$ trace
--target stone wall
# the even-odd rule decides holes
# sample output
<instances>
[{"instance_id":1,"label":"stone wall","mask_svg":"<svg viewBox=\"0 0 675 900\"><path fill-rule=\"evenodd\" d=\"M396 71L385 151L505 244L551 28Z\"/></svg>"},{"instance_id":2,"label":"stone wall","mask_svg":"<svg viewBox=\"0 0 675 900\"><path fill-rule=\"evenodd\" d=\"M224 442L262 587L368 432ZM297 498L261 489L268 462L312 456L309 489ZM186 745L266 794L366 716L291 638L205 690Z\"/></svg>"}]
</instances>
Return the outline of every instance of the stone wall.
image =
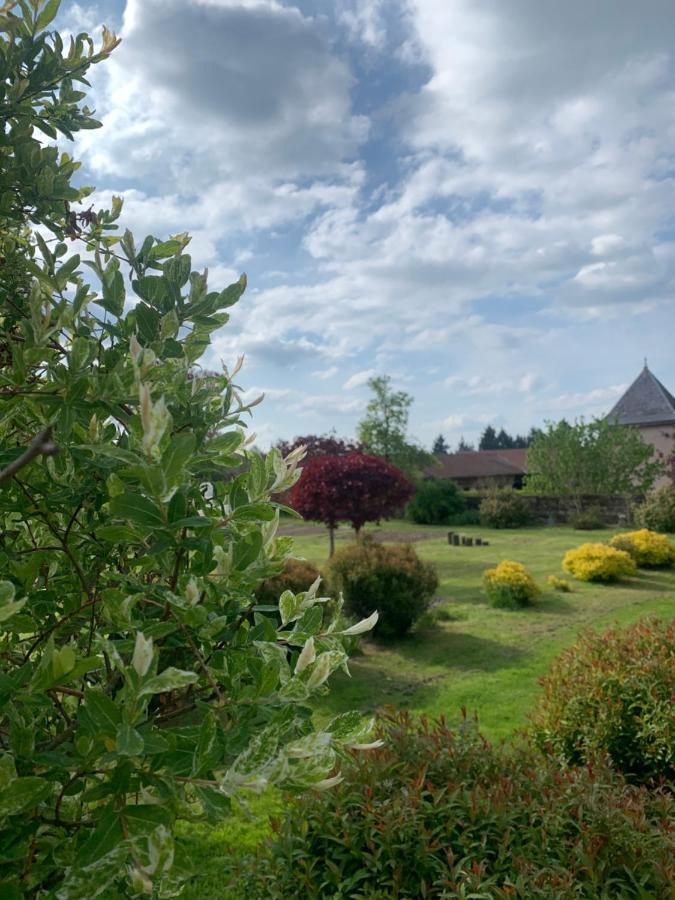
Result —
<instances>
[{"instance_id":1,"label":"stone wall","mask_svg":"<svg viewBox=\"0 0 675 900\"><path fill-rule=\"evenodd\" d=\"M565 524L576 511L576 507L568 497L536 495L519 492L519 496L527 503L534 522L540 524ZM600 496L590 495L583 498L583 509L594 507L599 508L603 517L607 524L624 524L630 522L630 502L623 496ZM482 499L481 495L474 494L465 497L468 509L478 509Z\"/></svg>"}]
</instances>

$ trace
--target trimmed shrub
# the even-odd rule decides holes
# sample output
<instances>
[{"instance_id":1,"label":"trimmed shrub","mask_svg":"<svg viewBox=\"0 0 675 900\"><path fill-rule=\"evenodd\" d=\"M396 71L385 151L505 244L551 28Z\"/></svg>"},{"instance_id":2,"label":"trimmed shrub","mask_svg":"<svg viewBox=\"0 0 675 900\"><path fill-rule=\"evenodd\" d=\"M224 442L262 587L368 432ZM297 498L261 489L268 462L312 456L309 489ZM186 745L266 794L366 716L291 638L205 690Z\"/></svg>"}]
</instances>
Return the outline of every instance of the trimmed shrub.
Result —
<instances>
[{"instance_id":1,"label":"trimmed shrub","mask_svg":"<svg viewBox=\"0 0 675 900\"><path fill-rule=\"evenodd\" d=\"M494 607L514 609L532 605L540 594L540 590L529 571L520 563L508 560L503 560L495 568L486 570L483 575L483 586Z\"/></svg>"},{"instance_id":2,"label":"trimmed shrub","mask_svg":"<svg viewBox=\"0 0 675 900\"><path fill-rule=\"evenodd\" d=\"M647 529L640 530L617 535L611 539L610 546L628 553L634 560L638 567L648 568L671 567L675 562L675 545L669 540L667 536Z\"/></svg>"},{"instance_id":3,"label":"trimmed shrub","mask_svg":"<svg viewBox=\"0 0 675 900\"><path fill-rule=\"evenodd\" d=\"M462 897L562 900L573 897L620 897L624 900L669 896L675 871L671 827L675 804L670 794L629 785L605 764L561 772L555 760L541 758L531 749L492 748L469 721L453 732L441 721L414 720L406 713L396 713L379 724L383 747L353 756L342 783L329 792L308 796L293 804L282 818L273 820L273 834L254 860L248 860L236 878L247 895L258 898L301 897L311 900L411 900Z\"/></svg>"},{"instance_id":4,"label":"trimmed shrub","mask_svg":"<svg viewBox=\"0 0 675 900\"><path fill-rule=\"evenodd\" d=\"M461 526L480 525L480 514L478 509L467 509L462 512L452 515L445 524L453 526Z\"/></svg>"},{"instance_id":5,"label":"trimmed shrub","mask_svg":"<svg viewBox=\"0 0 675 900\"><path fill-rule=\"evenodd\" d=\"M547 579L547 584L556 591L563 592L572 592L572 587L569 581L554 575L550 575Z\"/></svg>"},{"instance_id":6,"label":"trimmed shrub","mask_svg":"<svg viewBox=\"0 0 675 900\"><path fill-rule=\"evenodd\" d=\"M579 580L591 582L610 582L619 580L636 574L637 568L635 562L627 552L619 550L601 543L586 543L577 548L567 551L563 560L563 568Z\"/></svg>"},{"instance_id":7,"label":"trimmed shrub","mask_svg":"<svg viewBox=\"0 0 675 900\"><path fill-rule=\"evenodd\" d=\"M635 523L639 526L660 532L675 533L675 485L665 485L650 493L642 504L638 505L634 510Z\"/></svg>"},{"instance_id":8,"label":"trimmed shrub","mask_svg":"<svg viewBox=\"0 0 675 900\"><path fill-rule=\"evenodd\" d=\"M572 514L569 521L572 527L577 530L598 530L607 527L601 508L594 506L580 512Z\"/></svg>"},{"instance_id":9,"label":"trimmed shrub","mask_svg":"<svg viewBox=\"0 0 675 900\"><path fill-rule=\"evenodd\" d=\"M519 494L513 490L497 490L490 493L481 501L479 512L480 525L497 529L508 528L516 528L524 526L530 523L530 512L527 504Z\"/></svg>"},{"instance_id":10,"label":"trimmed shrub","mask_svg":"<svg viewBox=\"0 0 675 900\"><path fill-rule=\"evenodd\" d=\"M406 633L428 607L438 586L438 580L434 566L420 559L410 544L381 544L365 538L337 551L328 566L326 573L328 585L332 593L343 593L346 611L359 619L365 618L375 610L380 614L374 633L383 638L399 637Z\"/></svg>"},{"instance_id":11,"label":"trimmed shrub","mask_svg":"<svg viewBox=\"0 0 675 900\"><path fill-rule=\"evenodd\" d=\"M547 752L555 753L571 764L591 763L600 754L606 754L613 765L631 781L646 782L664 778L673 781L675 775L675 620L667 624L655 619L645 619L629 627L582 635L574 646L561 654L541 681L545 693L533 720L532 731L536 744Z\"/></svg>"},{"instance_id":12,"label":"trimmed shrub","mask_svg":"<svg viewBox=\"0 0 675 900\"><path fill-rule=\"evenodd\" d=\"M456 483L448 479L426 479L418 484L414 496L406 509L406 517L416 524L437 525L443 525L450 524L450 520L453 516L460 515L465 511L465 501Z\"/></svg>"},{"instance_id":13,"label":"trimmed shrub","mask_svg":"<svg viewBox=\"0 0 675 900\"><path fill-rule=\"evenodd\" d=\"M284 591L289 590L295 594L307 591L320 574L318 569L308 561L290 558L286 561L284 570L279 574L262 582L256 589L256 598L262 604L277 606L281 595Z\"/></svg>"}]
</instances>

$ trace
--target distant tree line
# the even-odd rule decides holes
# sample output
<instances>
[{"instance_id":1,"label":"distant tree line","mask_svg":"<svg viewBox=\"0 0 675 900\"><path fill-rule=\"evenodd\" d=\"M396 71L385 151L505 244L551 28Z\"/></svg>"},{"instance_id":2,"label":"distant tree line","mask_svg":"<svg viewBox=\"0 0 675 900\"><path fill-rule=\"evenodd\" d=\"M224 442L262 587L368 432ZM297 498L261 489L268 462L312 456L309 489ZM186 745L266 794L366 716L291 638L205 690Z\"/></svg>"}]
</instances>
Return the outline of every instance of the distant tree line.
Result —
<instances>
[{"instance_id":1,"label":"distant tree line","mask_svg":"<svg viewBox=\"0 0 675 900\"><path fill-rule=\"evenodd\" d=\"M539 431L533 427L527 435L510 435L503 427L498 431L491 425L487 425L481 435L477 450L494 450L525 448L530 447ZM462 436L454 452L441 433L434 440L432 447L432 454L456 452L470 452L476 450L475 445L465 440Z\"/></svg>"}]
</instances>

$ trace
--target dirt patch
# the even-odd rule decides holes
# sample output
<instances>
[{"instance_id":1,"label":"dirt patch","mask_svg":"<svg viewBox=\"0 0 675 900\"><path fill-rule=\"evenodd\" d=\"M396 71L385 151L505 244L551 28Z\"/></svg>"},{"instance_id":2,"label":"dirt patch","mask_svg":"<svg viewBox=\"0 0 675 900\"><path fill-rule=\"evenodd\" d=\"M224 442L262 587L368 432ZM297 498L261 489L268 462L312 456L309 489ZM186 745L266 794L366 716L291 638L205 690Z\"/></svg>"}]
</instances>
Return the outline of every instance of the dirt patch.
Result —
<instances>
[{"instance_id":1,"label":"dirt patch","mask_svg":"<svg viewBox=\"0 0 675 900\"><path fill-rule=\"evenodd\" d=\"M440 537L439 533L414 531L391 531L375 529L367 532L375 541L393 543L413 543L432 539L436 539ZM281 525L278 534L293 537L327 536L327 528L316 525L304 524L300 525ZM337 529L335 533L336 541L345 540L354 541L354 532L350 529Z\"/></svg>"}]
</instances>

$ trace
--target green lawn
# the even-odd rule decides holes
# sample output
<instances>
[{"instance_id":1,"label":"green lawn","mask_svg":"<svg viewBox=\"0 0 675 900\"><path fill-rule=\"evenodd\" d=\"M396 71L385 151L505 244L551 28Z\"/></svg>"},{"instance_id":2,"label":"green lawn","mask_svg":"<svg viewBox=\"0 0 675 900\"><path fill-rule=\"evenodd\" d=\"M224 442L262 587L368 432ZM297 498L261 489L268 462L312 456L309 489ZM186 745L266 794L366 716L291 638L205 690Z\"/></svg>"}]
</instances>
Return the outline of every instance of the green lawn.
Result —
<instances>
[{"instance_id":1,"label":"green lawn","mask_svg":"<svg viewBox=\"0 0 675 900\"><path fill-rule=\"evenodd\" d=\"M483 732L492 739L507 738L524 726L539 692L538 680L554 657L572 643L580 630L629 623L648 613L671 618L675 610L675 571L642 572L626 584L609 586L573 583L574 591L564 595L546 588L546 576L560 573L564 551L585 541L607 540L613 531L583 533L562 527L497 531L463 526L462 533L482 535L490 541L489 547L450 547L446 539L447 530L392 522L381 527L395 535L404 531L428 532L432 537L414 544L420 556L436 565L440 581L438 593L442 601L406 639L390 645L362 642L362 652L350 661L351 679L341 675L331 680L331 692L316 711L319 718L352 708L370 712L383 705L404 706L416 712L458 718L462 706L478 714ZM237 853L255 843L266 829L264 813L270 805L278 809L280 800L275 796L256 803L257 820L238 817L214 832L193 832L194 862L204 867L205 877L185 894L192 900L238 897L237 893L225 893L222 886L228 848ZM537 607L521 611L496 610L489 605L480 588L482 572L506 557L526 564L544 590ZM329 545L326 534L296 536L296 554L323 566ZM346 529L338 533L341 542L352 538Z\"/></svg>"}]
</instances>

